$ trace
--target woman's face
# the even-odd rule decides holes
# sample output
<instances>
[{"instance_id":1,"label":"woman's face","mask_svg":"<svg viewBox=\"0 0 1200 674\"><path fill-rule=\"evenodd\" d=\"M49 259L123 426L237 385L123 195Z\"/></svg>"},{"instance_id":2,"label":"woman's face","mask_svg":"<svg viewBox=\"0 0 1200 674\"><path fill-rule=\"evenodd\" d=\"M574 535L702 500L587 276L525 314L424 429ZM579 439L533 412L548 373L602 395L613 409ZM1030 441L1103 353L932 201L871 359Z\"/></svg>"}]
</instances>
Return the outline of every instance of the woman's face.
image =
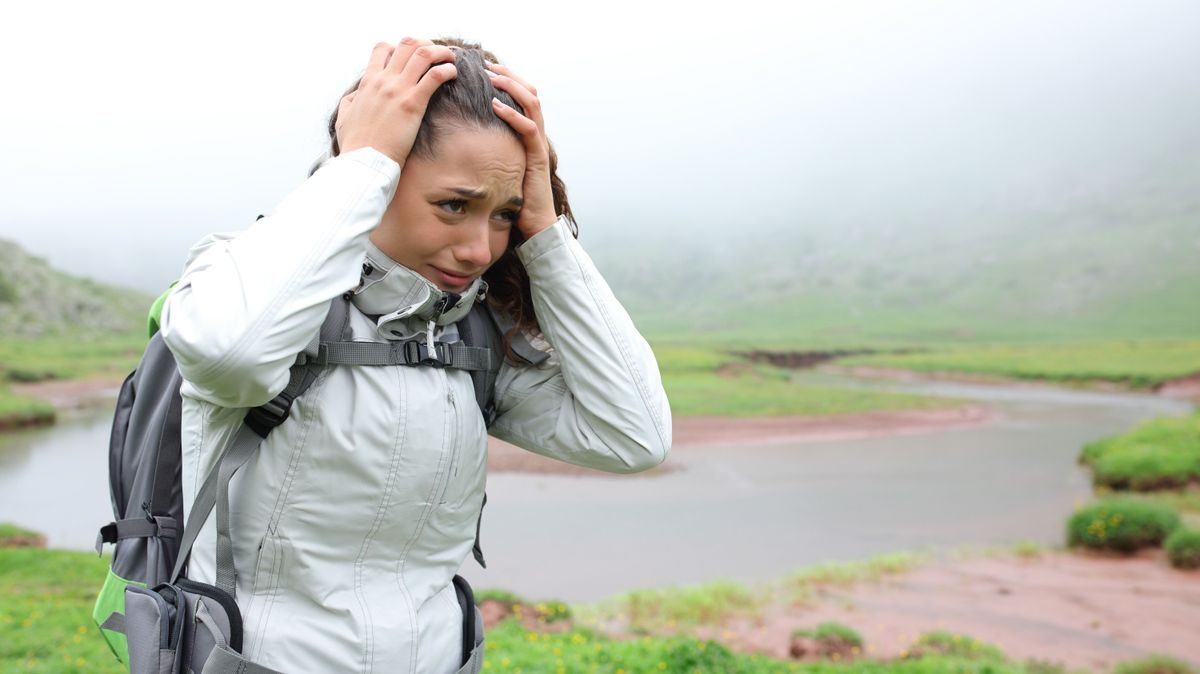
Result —
<instances>
[{"instance_id":1,"label":"woman's face","mask_svg":"<svg viewBox=\"0 0 1200 674\"><path fill-rule=\"evenodd\" d=\"M442 289L453 292L462 292L504 253L520 210L525 163L525 152L519 140L503 129L444 127L432 159L409 157L402 169L395 195L378 226L368 237L381 251L399 263L420 274Z\"/></svg>"}]
</instances>

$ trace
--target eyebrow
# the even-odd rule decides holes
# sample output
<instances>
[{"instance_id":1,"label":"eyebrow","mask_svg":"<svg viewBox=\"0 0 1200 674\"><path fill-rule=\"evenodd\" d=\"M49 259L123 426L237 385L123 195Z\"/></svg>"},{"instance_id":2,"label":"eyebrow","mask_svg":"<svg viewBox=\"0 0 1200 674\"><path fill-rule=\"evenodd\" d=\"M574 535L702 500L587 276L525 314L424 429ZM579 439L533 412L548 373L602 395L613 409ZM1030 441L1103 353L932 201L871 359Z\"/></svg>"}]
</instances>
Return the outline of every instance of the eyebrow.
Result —
<instances>
[{"instance_id":1,"label":"eyebrow","mask_svg":"<svg viewBox=\"0 0 1200 674\"><path fill-rule=\"evenodd\" d=\"M488 193L485 189L474 189L462 187L449 187L448 190L468 199L482 199L487 197ZM523 197L515 196L508 200L508 204L520 207L524 204Z\"/></svg>"}]
</instances>

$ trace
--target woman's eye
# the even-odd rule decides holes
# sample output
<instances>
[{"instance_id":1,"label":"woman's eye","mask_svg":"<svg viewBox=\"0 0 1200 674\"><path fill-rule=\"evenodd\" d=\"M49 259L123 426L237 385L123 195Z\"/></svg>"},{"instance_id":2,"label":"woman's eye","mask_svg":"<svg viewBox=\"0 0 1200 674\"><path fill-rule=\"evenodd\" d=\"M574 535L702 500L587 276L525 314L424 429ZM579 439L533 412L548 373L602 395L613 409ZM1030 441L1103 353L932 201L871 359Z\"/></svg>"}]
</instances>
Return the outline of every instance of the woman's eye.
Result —
<instances>
[{"instance_id":1,"label":"woman's eye","mask_svg":"<svg viewBox=\"0 0 1200 674\"><path fill-rule=\"evenodd\" d=\"M516 224L519 218L519 211L508 210L510 211L505 211L498 214L501 219L511 224Z\"/></svg>"},{"instance_id":2,"label":"woman's eye","mask_svg":"<svg viewBox=\"0 0 1200 674\"><path fill-rule=\"evenodd\" d=\"M459 199L451 199L437 202L437 205L445 211L456 214L463 214L467 200Z\"/></svg>"}]
</instances>

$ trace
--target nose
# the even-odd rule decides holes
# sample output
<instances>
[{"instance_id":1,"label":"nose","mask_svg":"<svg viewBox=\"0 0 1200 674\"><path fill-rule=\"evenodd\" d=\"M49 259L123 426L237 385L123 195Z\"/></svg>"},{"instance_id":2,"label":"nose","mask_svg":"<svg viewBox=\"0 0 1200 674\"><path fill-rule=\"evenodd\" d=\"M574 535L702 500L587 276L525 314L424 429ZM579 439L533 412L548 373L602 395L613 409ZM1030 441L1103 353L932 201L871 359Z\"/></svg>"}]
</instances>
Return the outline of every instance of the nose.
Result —
<instances>
[{"instance_id":1,"label":"nose","mask_svg":"<svg viewBox=\"0 0 1200 674\"><path fill-rule=\"evenodd\" d=\"M460 226L461 237L452 248L453 255L458 262L464 266L480 269L488 266L491 262L491 256L488 223L472 223L468 226Z\"/></svg>"}]
</instances>

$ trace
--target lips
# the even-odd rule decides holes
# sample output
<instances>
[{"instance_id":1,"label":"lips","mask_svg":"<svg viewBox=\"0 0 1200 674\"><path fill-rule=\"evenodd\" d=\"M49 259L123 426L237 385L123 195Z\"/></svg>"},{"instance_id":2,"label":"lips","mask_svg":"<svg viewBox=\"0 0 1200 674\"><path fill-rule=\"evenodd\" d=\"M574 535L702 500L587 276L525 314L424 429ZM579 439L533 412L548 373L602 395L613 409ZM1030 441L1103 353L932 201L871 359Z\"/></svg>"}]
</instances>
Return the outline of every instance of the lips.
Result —
<instances>
[{"instance_id":1,"label":"lips","mask_svg":"<svg viewBox=\"0 0 1200 674\"><path fill-rule=\"evenodd\" d=\"M473 275L468 275L455 273L433 266L433 270L437 273L444 286L453 289L461 289L470 284L473 279Z\"/></svg>"}]
</instances>

